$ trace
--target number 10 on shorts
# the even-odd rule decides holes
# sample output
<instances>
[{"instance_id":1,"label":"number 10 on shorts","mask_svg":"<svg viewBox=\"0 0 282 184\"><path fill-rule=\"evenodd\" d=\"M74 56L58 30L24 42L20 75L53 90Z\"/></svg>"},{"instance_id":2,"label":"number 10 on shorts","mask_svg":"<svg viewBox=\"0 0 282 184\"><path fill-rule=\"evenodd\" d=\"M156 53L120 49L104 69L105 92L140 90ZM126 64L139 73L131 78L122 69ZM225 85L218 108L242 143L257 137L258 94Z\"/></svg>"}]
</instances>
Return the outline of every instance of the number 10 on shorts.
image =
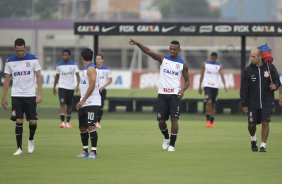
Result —
<instances>
[{"instance_id":1,"label":"number 10 on shorts","mask_svg":"<svg viewBox=\"0 0 282 184\"><path fill-rule=\"evenodd\" d=\"M94 121L94 115L95 117L94 112L88 112L88 123L92 123L93 119Z\"/></svg>"}]
</instances>

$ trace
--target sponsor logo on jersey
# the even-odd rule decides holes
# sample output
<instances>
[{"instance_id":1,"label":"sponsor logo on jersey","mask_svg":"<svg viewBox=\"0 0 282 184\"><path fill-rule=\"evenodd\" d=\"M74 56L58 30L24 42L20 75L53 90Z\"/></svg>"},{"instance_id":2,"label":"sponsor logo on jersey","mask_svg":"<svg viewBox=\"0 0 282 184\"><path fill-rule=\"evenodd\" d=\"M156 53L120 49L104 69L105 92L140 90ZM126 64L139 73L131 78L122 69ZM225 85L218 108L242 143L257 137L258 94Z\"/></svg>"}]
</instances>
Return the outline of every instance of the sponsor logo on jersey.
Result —
<instances>
[{"instance_id":1,"label":"sponsor logo on jersey","mask_svg":"<svg viewBox=\"0 0 282 184\"><path fill-rule=\"evenodd\" d=\"M179 72L171 71L173 70L164 69L163 72L169 74L179 76Z\"/></svg>"},{"instance_id":2,"label":"sponsor logo on jersey","mask_svg":"<svg viewBox=\"0 0 282 184\"><path fill-rule=\"evenodd\" d=\"M26 62L26 67L31 67L31 66L30 62Z\"/></svg>"},{"instance_id":3,"label":"sponsor logo on jersey","mask_svg":"<svg viewBox=\"0 0 282 184\"><path fill-rule=\"evenodd\" d=\"M165 88L163 89L165 93L174 93L174 90L176 89L172 88Z\"/></svg>"},{"instance_id":4,"label":"sponsor logo on jersey","mask_svg":"<svg viewBox=\"0 0 282 184\"><path fill-rule=\"evenodd\" d=\"M31 74L31 71L17 71L19 72L14 72L14 76L18 76L29 75Z\"/></svg>"}]
</instances>

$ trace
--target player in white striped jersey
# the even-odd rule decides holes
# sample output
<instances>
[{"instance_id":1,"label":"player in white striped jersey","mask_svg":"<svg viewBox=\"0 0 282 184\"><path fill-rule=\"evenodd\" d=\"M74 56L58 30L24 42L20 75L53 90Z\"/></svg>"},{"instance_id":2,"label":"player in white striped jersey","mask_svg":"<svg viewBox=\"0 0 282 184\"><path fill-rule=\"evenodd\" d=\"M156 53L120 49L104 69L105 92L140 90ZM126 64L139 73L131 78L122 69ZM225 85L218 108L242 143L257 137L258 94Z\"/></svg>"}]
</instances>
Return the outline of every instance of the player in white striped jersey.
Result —
<instances>
[{"instance_id":1,"label":"player in white striped jersey","mask_svg":"<svg viewBox=\"0 0 282 184\"><path fill-rule=\"evenodd\" d=\"M201 94L202 92L202 87L204 88L206 105L205 109L206 119L206 127L211 128L215 128L214 120L216 112L216 104L218 92L219 84L219 76L220 76L224 86L224 90L227 91L225 79L223 73L223 67L217 59L218 56L216 52L212 52L210 56L210 60L204 62L201 69L200 80L198 92Z\"/></svg>"},{"instance_id":2,"label":"player in white striped jersey","mask_svg":"<svg viewBox=\"0 0 282 184\"><path fill-rule=\"evenodd\" d=\"M96 70L99 77L99 81L100 89L99 89L101 97L101 107L99 113L99 117L98 121L100 124L103 114L104 101L106 98L107 90L107 86L109 86L112 82L112 73L110 69L107 66L103 65L104 61L104 56L101 54L97 54L96 57Z\"/></svg>"},{"instance_id":3,"label":"player in white striped jersey","mask_svg":"<svg viewBox=\"0 0 282 184\"><path fill-rule=\"evenodd\" d=\"M56 74L54 83L53 88L53 93L55 96L57 92L56 87L57 83L58 85L58 93L60 105L60 119L61 123L59 127L62 128L72 128L72 126L70 122L72 110L72 103L74 92L75 91L77 92L79 87L80 79L79 70L77 65L76 62L70 59L71 54L70 50L66 49L65 48L62 52L62 54L63 60L59 61L56 66ZM76 77L76 85L75 82L75 75ZM66 112L66 118L65 117L65 110ZM65 119L66 119L66 123L65 124Z\"/></svg>"},{"instance_id":4,"label":"player in white striped jersey","mask_svg":"<svg viewBox=\"0 0 282 184\"><path fill-rule=\"evenodd\" d=\"M175 151L175 144L177 137L179 127L178 125L178 121L180 114L180 100L183 96L184 91L189 87L188 64L181 59L178 55L180 51L180 45L178 41L172 41L169 46L169 55L165 56L161 54L154 52L150 49L139 42L138 42L130 38L129 44L138 46L142 51L160 63L160 81L158 90L157 109L157 119L159 123L159 128L164 137L162 145L162 149L170 151ZM169 135L166 122L169 118L170 116L171 122L171 133L169 137ZM182 75L185 82L184 86L181 87L181 77Z\"/></svg>"},{"instance_id":5,"label":"player in white striped jersey","mask_svg":"<svg viewBox=\"0 0 282 184\"><path fill-rule=\"evenodd\" d=\"M23 121L24 115L29 122L29 128L30 132L28 142L28 153L32 153L34 150L34 137L37 126L37 122L38 118L36 110L37 103L40 103L42 99L42 89L41 68L37 57L32 54L26 52L26 48L24 39L19 38L14 41L15 54L9 57L6 62L4 71L5 75L3 88L2 99L2 108L7 109L8 105L6 97L8 89L10 85L10 80L13 80L11 93L12 103L12 107L11 120L16 122L15 134L16 133L17 150L13 155L17 156L23 154L22 147ZM37 83L37 95L36 92L36 81Z\"/></svg>"},{"instance_id":6,"label":"player in white striped jersey","mask_svg":"<svg viewBox=\"0 0 282 184\"><path fill-rule=\"evenodd\" d=\"M99 111L101 104L101 97L99 91L99 78L98 78L94 63L92 62L93 56L93 51L88 48L82 51L81 54L82 62L84 67L83 72L81 76L80 88L81 96L80 100L76 106L77 110L79 110L78 114L79 122L79 126L81 138L83 149L81 153L78 157L96 158L97 152L97 147L98 135L95 128L99 128L97 123L99 116ZM88 152L88 141L90 135L90 138L92 147L90 152Z\"/></svg>"}]
</instances>

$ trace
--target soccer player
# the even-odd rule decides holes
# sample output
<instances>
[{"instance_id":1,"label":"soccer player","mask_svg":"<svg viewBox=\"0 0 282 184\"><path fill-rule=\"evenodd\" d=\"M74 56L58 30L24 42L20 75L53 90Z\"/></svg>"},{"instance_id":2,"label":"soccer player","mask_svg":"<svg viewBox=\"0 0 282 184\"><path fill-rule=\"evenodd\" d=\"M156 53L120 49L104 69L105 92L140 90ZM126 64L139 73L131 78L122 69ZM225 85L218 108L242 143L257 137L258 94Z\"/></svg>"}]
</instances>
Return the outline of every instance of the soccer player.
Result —
<instances>
[{"instance_id":1,"label":"soccer player","mask_svg":"<svg viewBox=\"0 0 282 184\"><path fill-rule=\"evenodd\" d=\"M171 152L175 151L175 144L177 137L179 127L178 125L178 121L180 114L180 100L183 96L184 91L189 87L188 64L181 59L178 55L180 51L180 43L177 41L172 41L169 46L169 55L163 56L162 54L156 53L150 49L139 42L132 39L130 39L128 44L135 45L141 49L145 53L160 63L160 79L158 91L157 106L157 119L159 123L159 128L161 132L164 136L164 140L162 144L162 148ZM171 134L169 135L166 122L169 118L170 116L171 122ZM185 82L184 86L181 89L181 74Z\"/></svg>"},{"instance_id":2,"label":"soccer player","mask_svg":"<svg viewBox=\"0 0 282 184\"><path fill-rule=\"evenodd\" d=\"M101 104L101 97L99 91L99 78L98 78L94 63L92 62L93 56L93 51L89 48L82 50L81 54L82 62L84 67L83 72L81 77L80 88L81 96L80 100L75 107L79 110L78 114L80 134L83 147L81 154L77 156L79 157L96 158L97 152L97 147L98 135L96 131L97 126L96 125L99 115L99 111ZM89 134L90 138L92 147L90 152L88 152L88 146Z\"/></svg>"},{"instance_id":3,"label":"soccer player","mask_svg":"<svg viewBox=\"0 0 282 184\"><path fill-rule=\"evenodd\" d=\"M36 110L37 103L40 103L42 99L42 89L41 68L37 57L32 54L26 52L25 39L19 38L14 41L15 54L9 57L6 61L4 73L5 73L3 89L2 100L2 105L3 109L7 109L8 105L6 96L10 84L10 80L13 80L11 93L12 107L11 120L16 122L15 132L16 136L17 148L16 152L12 154L16 156L23 154L22 147L23 122L24 114L26 118L29 122L29 128L30 132L28 142L28 153L33 153L34 149L34 136L36 131L38 118ZM36 81L37 83L37 96L36 93Z\"/></svg>"},{"instance_id":4,"label":"soccer player","mask_svg":"<svg viewBox=\"0 0 282 184\"><path fill-rule=\"evenodd\" d=\"M106 87L110 85L112 82L112 75L111 71L107 66L103 65L104 61L104 56L101 54L97 54L96 57L96 70L99 77L99 83L100 87L99 91L101 96L101 108L100 108L98 121L100 124L103 114L103 112L104 102L106 98L107 91Z\"/></svg>"},{"instance_id":5,"label":"soccer player","mask_svg":"<svg viewBox=\"0 0 282 184\"><path fill-rule=\"evenodd\" d=\"M62 128L72 128L72 126L70 122L72 110L72 103L74 92L75 91L77 92L79 88L80 79L79 70L77 65L74 61L70 59L71 54L70 50L66 49L64 49L63 51L62 49L62 54L63 60L59 61L56 66L56 74L54 83L53 88L53 94L56 95L57 93L56 87L58 83L58 93L60 105L60 119L61 123L59 127ZM74 76L76 75L77 82L75 86L75 83ZM65 122L65 110L67 114L66 117L66 125Z\"/></svg>"},{"instance_id":6,"label":"soccer player","mask_svg":"<svg viewBox=\"0 0 282 184\"><path fill-rule=\"evenodd\" d=\"M262 140L259 151L262 152L266 152L266 144L269 133L269 123L271 120L271 116L272 106L274 99L274 91L279 88L280 84L279 76L275 67L272 63L267 63L262 57L262 52L257 48L251 50L250 57L251 62L246 68L242 76L241 83L240 93L242 109L242 112L248 113L248 130L251 137L251 149L254 153L258 151L257 143L256 130L256 124L262 124L261 137Z\"/></svg>"},{"instance_id":7,"label":"soccer player","mask_svg":"<svg viewBox=\"0 0 282 184\"><path fill-rule=\"evenodd\" d=\"M210 60L204 62L201 68L200 79L200 81L198 91L200 95L202 92L202 85L204 89L206 106L205 105L206 123L206 127L211 128L215 128L214 119L215 119L216 109L216 104L218 92L219 84L219 79L218 81L219 76L220 76L224 86L224 90L227 91L225 79L223 73L223 67L222 65L217 59L218 56L216 52L212 52L210 55Z\"/></svg>"}]
</instances>

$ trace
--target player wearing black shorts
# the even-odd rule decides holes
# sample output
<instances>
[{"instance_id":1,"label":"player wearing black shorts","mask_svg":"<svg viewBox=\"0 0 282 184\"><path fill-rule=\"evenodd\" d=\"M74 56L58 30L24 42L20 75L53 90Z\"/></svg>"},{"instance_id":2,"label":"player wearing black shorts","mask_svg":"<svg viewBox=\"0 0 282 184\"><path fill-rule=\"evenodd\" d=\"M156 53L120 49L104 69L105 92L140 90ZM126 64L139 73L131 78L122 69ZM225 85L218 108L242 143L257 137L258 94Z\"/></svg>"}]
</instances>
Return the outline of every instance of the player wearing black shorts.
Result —
<instances>
[{"instance_id":1,"label":"player wearing black shorts","mask_svg":"<svg viewBox=\"0 0 282 184\"><path fill-rule=\"evenodd\" d=\"M9 57L6 62L4 71L5 75L3 88L2 101L2 108L7 109L8 105L6 97L8 89L10 85L10 80L13 79L11 94L12 101L12 105L11 120L16 121L15 135L16 133L17 150L13 155L17 156L23 154L22 148L22 144L23 124L24 114L29 124L29 128L30 132L28 142L28 153L33 153L34 149L34 136L36 131L38 119L36 109L37 103L40 103L42 99L42 91L41 68L39 62L36 56L26 52L25 41L21 38L17 38L14 43L15 50L15 54ZM36 81L37 83L37 95L36 92Z\"/></svg>"},{"instance_id":2,"label":"player wearing black shorts","mask_svg":"<svg viewBox=\"0 0 282 184\"><path fill-rule=\"evenodd\" d=\"M247 66L242 76L241 83L240 93L242 109L243 113L248 113L248 130L251 137L251 148L254 153L258 151L257 143L256 130L256 124L262 124L261 137L262 140L259 151L262 152L266 152L266 144L269 133L269 122L271 121L271 117L272 105L274 101L274 91L278 89L280 85L279 75L275 67L272 63L267 63L263 58L262 51L258 48L251 50L250 59L251 63Z\"/></svg>"},{"instance_id":3,"label":"player wearing black shorts","mask_svg":"<svg viewBox=\"0 0 282 184\"><path fill-rule=\"evenodd\" d=\"M227 91L226 84L223 72L223 67L222 65L217 59L218 56L216 52L212 52L210 56L210 60L204 62L201 69L199 86L198 91L201 95L202 91L202 88L204 88L205 98L204 100L205 102L206 126L208 128L215 128L215 123L214 123L216 111L216 106L218 91L219 85L219 81L218 79L220 75L222 82L224 86L224 90Z\"/></svg>"},{"instance_id":4,"label":"player wearing black shorts","mask_svg":"<svg viewBox=\"0 0 282 184\"><path fill-rule=\"evenodd\" d=\"M112 73L108 66L103 65L104 61L104 56L101 54L97 54L96 57L96 70L99 77L99 85L100 83L99 89L101 97L101 107L99 113L99 117L98 122L102 122L101 121L103 114L104 101L105 101L107 93L107 88L112 82Z\"/></svg>"},{"instance_id":5,"label":"player wearing black shorts","mask_svg":"<svg viewBox=\"0 0 282 184\"><path fill-rule=\"evenodd\" d=\"M81 96L80 100L76 106L79 112L78 111L79 126L81 139L83 147L82 152L77 156L80 157L96 158L97 154L97 147L98 135L96 129L100 127L97 123L99 116L99 112L101 104L101 97L99 91L99 81L95 67L96 66L92 63L93 55L93 51L90 49L84 49L81 53L82 62L84 67L81 77L80 88ZM90 152L88 146L89 136L90 138L92 146Z\"/></svg>"},{"instance_id":6,"label":"player wearing black shorts","mask_svg":"<svg viewBox=\"0 0 282 184\"><path fill-rule=\"evenodd\" d=\"M180 45L178 41L172 41L169 46L169 55L165 56L161 54L154 52L147 47L136 41L130 38L129 42L131 45L135 45L141 49L145 53L160 63L160 80L158 92L157 107L157 119L159 123L159 128L161 132L164 136L164 139L162 144L162 148L171 152L175 151L175 144L177 137L179 127L178 125L178 121L180 114L180 100L183 96L184 91L188 88L189 84L188 68L188 64L181 59L178 55L180 50ZM171 122L171 134L169 135L166 122L169 118L170 116ZM185 83L181 89L181 76L183 76Z\"/></svg>"},{"instance_id":7,"label":"player wearing black shorts","mask_svg":"<svg viewBox=\"0 0 282 184\"><path fill-rule=\"evenodd\" d=\"M53 88L53 93L55 96L57 92L56 87L58 83L58 93L60 105L60 128L72 128L72 126L70 122L71 118L72 110L72 103L74 92L75 90L77 93L79 86L80 78L78 66L77 66L76 62L70 59L71 54L70 50L66 49L62 50L62 54L63 60L59 61L56 66L56 74L54 83ZM76 75L76 82L74 79Z\"/></svg>"}]
</instances>

